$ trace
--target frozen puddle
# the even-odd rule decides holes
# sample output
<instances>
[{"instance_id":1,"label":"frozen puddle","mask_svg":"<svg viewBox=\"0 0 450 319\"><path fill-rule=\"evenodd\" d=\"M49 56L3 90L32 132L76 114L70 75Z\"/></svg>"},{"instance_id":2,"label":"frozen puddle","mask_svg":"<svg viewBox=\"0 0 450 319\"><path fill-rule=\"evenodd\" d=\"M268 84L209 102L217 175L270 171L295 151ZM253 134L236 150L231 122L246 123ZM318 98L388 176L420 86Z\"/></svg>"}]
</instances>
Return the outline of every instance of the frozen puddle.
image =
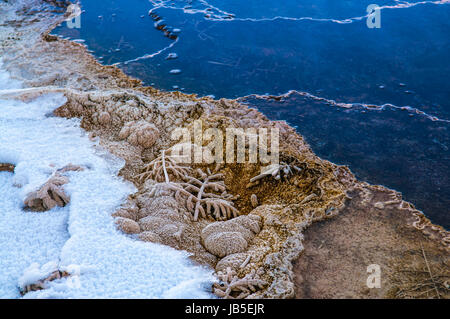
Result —
<instances>
[{"instance_id":1,"label":"frozen puddle","mask_svg":"<svg viewBox=\"0 0 450 319\"><path fill-rule=\"evenodd\" d=\"M142 242L122 234L116 230L111 214L134 189L132 185L118 178L116 173L123 165L122 161L107 154L89 140L79 125L79 120L69 120L50 116L52 111L66 101L62 94L49 94L27 103L15 100L2 100L0 91L0 161L16 164L15 174L0 172L0 298L20 298L18 287L19 280L34 275L23 272L34 262L41 266L49 262L57 262L60 267L74 270L73 276L50 282L45 290L30 292L24 296L34 298L210 298L209 290L212 280L211 270L194 265L188 258L188 254L166 246ZM64 188L72 199L66 207L40 213L22 211L22 204L26 194L42 185L55 170L70 163L86 167L84 171L67 173L71 181ZM0 71L0 88L18 88L21 84L12 82L5 72Z\"/></svg>"}]
</instances>

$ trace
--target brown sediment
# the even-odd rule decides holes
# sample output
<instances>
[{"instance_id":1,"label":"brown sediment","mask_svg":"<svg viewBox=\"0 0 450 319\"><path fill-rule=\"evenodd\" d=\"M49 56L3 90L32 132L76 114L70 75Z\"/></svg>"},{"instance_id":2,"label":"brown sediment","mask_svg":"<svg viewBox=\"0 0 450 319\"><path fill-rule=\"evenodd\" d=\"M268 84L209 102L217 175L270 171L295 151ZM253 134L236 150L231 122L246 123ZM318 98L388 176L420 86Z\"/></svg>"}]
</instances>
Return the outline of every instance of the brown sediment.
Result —
<instances>
[{"instance_id":1,"label":"brown sediment","mask_svg":"<svg viewBox=\"0 0 450 319\"><path fill-rule=\"evenodd\" d=\"M364 184L349 193L351 197L339 214L332 219L315 223L305 230L304 251L294 264L296 291L296 298L450 298L449 284L450 280L449 255L448 247L436 244L449 234L439 227L428 224L425 232L412 226L416 220L409 205L404 205L398 193L388 189ZM373 264L379 265L381 272L381 288L368 288L367 281L369 274L366 267ZM398 199L393 201L393 196Z\"/></svg>"},{"instance_id":2,"label":"brown sediment","mask_svg":"<svg viewBox=\"0 0 450 319\"><path fill-rule=\"evenodd\" d=\"M404 272L401 267L409 260L403 256L415 256L421 242L434 285L440 285L443 274L437 268L437 260L448 256L449 233L431 223L410 204L403 201L399 194L385 188L358 182L348 168L325 161L316 156L301 136L285 123L270 121L258 111L233 100L204 98L177 92L162 92L150 87L142 87L140 81L131 78L115 67L101 65L79 44L45 34L17 50L7 41L3 60L9 72L29 86L41 88L37 94L59 91L65 94L68 102L53 112L58 116L81 119L81 126L107 150L126 161L120 175L134 184L138 190L113 215L119 228L126 233L136 234L140 240L164 244L191 252L195 261L212 266L223 283L213 288L220 297L240 298L345 297L420 297L409 291L426 278L412 271ZM202 122L202 130L217 128L225 134L225 128L278 128L280 133L280 164L298 168L278 179L260 175L263 164L188 165L183 169L174 167L172 171L153 174L152 167L161 168L163 157L177 141L171 140L172 129L180 127L192 128L196 119ZM382 289L366 291L363 278L367 278L366 269L369 264L380 264L384 274ZM206 185L203 174L221 174L218 182L226 188L226 192L215 192L204 198L195 179ZM218 214L210 206L215 199L227 200L229 212L233 206L242 217L234 218L233 214ZM204 201L201 207L196 203L209 197L211 204ZM445 295L440 286L435 288L441 297Z\"/></svg>"},{"instance_id":3,"label":"brown sediment","mask_svg":"<svg viewBox=\"0 0 450 319\"><path fill-rule=\"evenodd\" d=\"M70 197L64 192L63 186L69 182L69 178L63 174L70 171L80 171L84 170L82 167L70 164L55 171L52 175L39 189L28 194L24 201L25 209L38 212L47 211L57 206L62 207L66 206L70 201Z\"/></svg>"}]
</instances>

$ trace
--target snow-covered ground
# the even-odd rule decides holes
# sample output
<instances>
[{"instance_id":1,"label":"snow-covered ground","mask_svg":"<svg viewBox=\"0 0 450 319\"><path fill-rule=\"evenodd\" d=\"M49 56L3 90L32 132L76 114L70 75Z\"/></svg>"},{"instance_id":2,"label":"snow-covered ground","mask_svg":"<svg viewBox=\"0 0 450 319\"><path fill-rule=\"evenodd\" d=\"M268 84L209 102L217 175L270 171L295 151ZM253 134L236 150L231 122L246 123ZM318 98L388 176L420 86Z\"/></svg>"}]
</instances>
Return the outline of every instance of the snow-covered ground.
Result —
<instances>
[{"instance_id":1,"label":"snow-covered ground","mask_svg":"<svg viewBox=\"0 0 450 319\"><path fill-rule=\"evenodd\" d=\"M21 84L11 80L6 72L0 69L0 161L16 164L15 174L0 172L0 298L19 298L19 283L28 282L39 273L39 267L50 262L56 263L60 269L68 269L72 276L51 282L45 290L28 293L25 297L42 298L210 298L209 288L213 280L212 270L194 265L188 258L188 254L165 246L139 241L116 230L111 214L135 188L116 176L123 164L121 160L107 153L89 139L83 130L79 128L79 121L54 117L51 112L66 101L62 94L48 94L26 103L18 100L2 99L2 90L20 88ZM42 185L55 170L69 164L85 166L85 171L67 173L71 180L64 188L71 198L70 204L63 208L55 208L47 212L39 213L23 211L22 204L26 194Z\"/></svg>"}]
</instances>

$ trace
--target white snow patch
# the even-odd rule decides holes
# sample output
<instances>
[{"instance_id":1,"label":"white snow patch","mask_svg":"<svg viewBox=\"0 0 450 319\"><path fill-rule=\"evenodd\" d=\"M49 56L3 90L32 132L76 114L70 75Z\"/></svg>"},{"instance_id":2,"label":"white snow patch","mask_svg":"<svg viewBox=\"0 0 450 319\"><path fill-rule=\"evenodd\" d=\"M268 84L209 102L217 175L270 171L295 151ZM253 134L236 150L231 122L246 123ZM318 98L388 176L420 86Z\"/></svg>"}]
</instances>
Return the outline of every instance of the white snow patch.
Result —
<instances>
[{"instance_id":1,"label":"white snow patch","mask_svg":"<svg viewBox=\"0 0 450 319\"><path fill-rule=\"evenodd\" d=\"M179 297L200 298L211 298L210 287L213 280L212 269L194 265L188 258L188 253L176 250L166 246L143 242L119 232L115 226L111 214L135 188L116 175L124 163L102 149L88 138L84 131L80 129L78 120L70 120L52 116L52 110L66 102L63 94L48 94L27 103L13 100L0 100L0 161L16 164L15 173L0 172L0 264L0 298L20 298L19 287L42 278L57 260L59 270L68 269L72 276L48 283L48 289L28 293L25 298L175 298ZM22 209L24 196L41 186L55 170L69 164L85 166L85 171L67 173L71 180L64 188L71 197L71 203L63 208L57 208L41 213L27 212ZM20 84L11 80L6 72L0 70L0 89L20 88Z\"/></svg>"},{"instance_id":2,"label":"white snow patch","mask_svg":"<svg viewBox=\"0 0 450 319\"><path fill-rule=\"evenodd\" d=\"M55 261L51 261L41 266L37 263L33 263L27 268L25 270L23 274L19 279L18 283L20 288L23 289L27 286L35 283L46 278L55 271L58 270L58 263Z\"/></svg>"}]
</instances>

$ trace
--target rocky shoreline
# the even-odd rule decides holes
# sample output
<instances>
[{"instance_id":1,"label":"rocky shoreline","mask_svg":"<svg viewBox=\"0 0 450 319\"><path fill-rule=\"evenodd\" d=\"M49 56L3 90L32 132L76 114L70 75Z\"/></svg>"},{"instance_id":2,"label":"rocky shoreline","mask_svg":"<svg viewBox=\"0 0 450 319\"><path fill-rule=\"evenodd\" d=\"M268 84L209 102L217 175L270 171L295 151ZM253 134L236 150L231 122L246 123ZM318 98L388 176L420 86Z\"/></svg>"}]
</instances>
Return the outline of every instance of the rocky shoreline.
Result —
<instances>
[{"instance_id":1,"label":"rocky shoreline","mask_svg":"<svg viewBox=\"0 0 450 319\"><path fill-rule=\"evenodd\" d=\"M8 93L13 97L27 100L49 92L63 92L68 102L55 111L53 115L68 118L80 118L82 128L106 150L126 161L119 175L135 185L138 190L112 215L123 232L143 241L159 243L190 252L194 261L214 268L219 279L212 289L220 298L292 298L296 297L407 298L448 297L450 234L440 226L434 225L411 204L403 201L399 193L380 186L374 186L357 181L348 168L325 161L316 156L301 136L284 122L270 121L258 111L234 100L203 98L178 92L162 92L150 87L143 87L139 80L127 76L118 68L99 64L87 51L83 45L49 35L50 29L61 20L50 15L38 22L25 15L14 15L15 26L8 35L0 38L3 67L31 88ZM177 127L192 128L195 121L201 121L203 132L211 127L225 132L226 128L277 128L280 133L280 161L291 167L299 167L298 172L276 179L268 175L253 183L249 181L263 170L262 164L191 164L182 167L183 176L175 174L181 169L175 169L170 176L142 176L156 160L164 163L174 143L169 134ZM219 198L238 212L239 218L226 213L220 219L208 214L192 219L194 209L188 202L191 195L200 199L199 187L207 184L207 180L217 182L223 189L210 198ZM382 289L368 289L365 283L369 264L380 264L383 274ZM420 286L425 279L422 273L404 271L408 266L421 267L417 257L425 256L430 283ZM40 36L36 36L36 26L40 28ZM13 25L8 21L1 21L6 25Z\"/></svg>"}]
</instances>

